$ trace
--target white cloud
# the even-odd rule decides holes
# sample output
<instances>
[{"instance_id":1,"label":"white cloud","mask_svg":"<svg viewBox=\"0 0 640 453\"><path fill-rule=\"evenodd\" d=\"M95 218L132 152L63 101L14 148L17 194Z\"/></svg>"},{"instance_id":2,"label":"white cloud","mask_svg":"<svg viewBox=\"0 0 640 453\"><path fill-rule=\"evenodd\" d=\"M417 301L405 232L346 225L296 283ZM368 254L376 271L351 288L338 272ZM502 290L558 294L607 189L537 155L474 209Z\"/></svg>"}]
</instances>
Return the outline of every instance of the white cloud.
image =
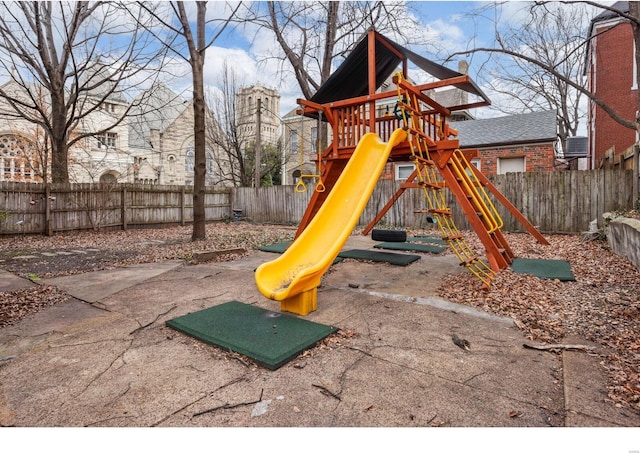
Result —
<instances>
[{"instance_id":1,"label":"white cloud","mask_svg":"<svg viewBox=\"0 0 640 453\"><path fill-rule=\"evenodd\" d=\"M258 73L256 61L243 49L235 48L226 48L213 46L207 49L205 56L204 76L206 85L220 86L225 65L235 74L238 82L241 86L247 86L258 82Z\"/></svg>"}]
</instances>

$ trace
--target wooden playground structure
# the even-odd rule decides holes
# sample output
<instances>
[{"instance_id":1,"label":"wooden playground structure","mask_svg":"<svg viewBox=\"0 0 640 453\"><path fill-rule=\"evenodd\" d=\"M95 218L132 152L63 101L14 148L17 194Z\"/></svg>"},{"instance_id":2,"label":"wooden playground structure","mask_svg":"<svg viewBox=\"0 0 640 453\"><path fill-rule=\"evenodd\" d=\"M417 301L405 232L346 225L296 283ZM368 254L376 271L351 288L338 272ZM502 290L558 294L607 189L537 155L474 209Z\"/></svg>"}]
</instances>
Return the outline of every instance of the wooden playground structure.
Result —
<instances>
[{"instance_id":1,"label":"wooden playground structure","mask_svg":"<svg viewBox=\"0 0 640 453\"><path fill-rule=\"evenodd\" d=\"M296 238L304 231L323 204L364 135L374 131L382 141L387 141L395 130L404 129L409 137L391 150L389 161L412 161L416 168L394 195L364 229L363 234L368 234L407 189L420 189L424 194L426 207L420 212L435 219L444 239L463 265L489 289L494 275L511 264L514 255L501 230L503 223L489 195L505 206L508 210L539 243L548 244L547 240L533 226L469 160L477 154L477 150L460 152L456 129L450 126L449 118L454 111L490 105L490 101L468 75L458 73L424 58L388 39L373 30L369 30L367 34L342 64L310 100L299 99L299 114L326 122L333 138L325 150L319 154L316 162L318 183L297 230ZM450 208L446 205L445 189L450 189L485 249L487 263L471 249L454 223ZM455 87L470 94L475 98L473 102L462 105L441 105L428 93L446 87ZM440 80L416 86L409 81L409 61ZM375 92L392 74L396 90L384 92ZM381 103L394 105L393 113L377 107Z\"/></svg>"}]
</instances>

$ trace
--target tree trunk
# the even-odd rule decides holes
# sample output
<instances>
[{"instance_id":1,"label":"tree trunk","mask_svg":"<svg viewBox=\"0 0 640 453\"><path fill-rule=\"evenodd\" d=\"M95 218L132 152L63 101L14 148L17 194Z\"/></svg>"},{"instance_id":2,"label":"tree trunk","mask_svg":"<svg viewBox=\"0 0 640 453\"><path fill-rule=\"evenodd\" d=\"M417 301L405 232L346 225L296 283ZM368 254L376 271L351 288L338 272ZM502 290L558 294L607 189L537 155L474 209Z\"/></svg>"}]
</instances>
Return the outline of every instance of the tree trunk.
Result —
<instances>
[{"instance_id":1,"label":"tree trunk","mask_svg":"<svg viewBox=\"0 0 640 453\"><path fill-rule=\"evenodd\" d=\"M66 120L66 111L64 91L64 87L62 81L58 81L56 75L50 77L52 86L50 95L51 121L51 156L52 160L51 167L51 175L53 183L69 183L68 160L68 142Z\"/></svg>"},{"instance_id":2,"label":"tree trunk","mask_svg":"<svg viewBox=\"0 0 640 453\"><path fill-rule=\"evenodd\" d=\"M196 65L194 65L194 88L193 92L194 112L194 148L195 154L194 177L193 212L193 224L192 239L193 241L206 239L205 187L206 173L205 125L204 91L203 88L203 59Z\"/></svg>"},{"instance_id":3,"label":"tree trunk","mask_svg":"<svg viewBox=\"0 0 640 453\"><path fill-rule=\"evenodd\" d=\"M196 42L194 42L193 36L189 33L187 37L189 48L193 79L194 140L194 152L195 156L194 175L193 211L193 218L192 241L202 240L206 239L205 185L206 178L205 119L205 106L203 72L205 52L205 28L206 2L200 0L197 4L197 29ZM190 31L183 3L179 3L184 31Z\"/></svg>"}]
</instances>

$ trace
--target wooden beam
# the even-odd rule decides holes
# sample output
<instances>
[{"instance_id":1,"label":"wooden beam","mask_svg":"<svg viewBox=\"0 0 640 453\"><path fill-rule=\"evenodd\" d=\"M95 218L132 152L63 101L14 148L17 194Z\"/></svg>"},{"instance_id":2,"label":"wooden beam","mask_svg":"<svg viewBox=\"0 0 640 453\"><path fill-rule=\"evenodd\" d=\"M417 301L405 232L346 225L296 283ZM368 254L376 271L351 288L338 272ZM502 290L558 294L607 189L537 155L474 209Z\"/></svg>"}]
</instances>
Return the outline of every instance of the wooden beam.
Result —
<instances>
[{"instance_id":1,"label":"wooden beam","mask_svg":"<svg viewBox=\"0 0 640 453\"><path fill-rule=\"evenodd\" d=\"M376 34L374 30L370 29L368 33L368 94L371 95L375 94L376 88L376 60L375 56ZM369 108L369 130L374 131L375 129L375 101L370 101Z\"/></svg>"},{"instance_id":2,"label":"wooden beam","mask_svg":"<svg viewBox=\"0 0 640 453\"><path fill-rule=\"evenodd\" d=\"M502 253L493 237L488 233L486 225L478 215L475 207L468 198L466 193L458 182L450 166L446 165L444 168L440 168L440 172L445 179L448 189L453 193L466 216L469 223L484 246L487 258L492 269L497 272L507 267L510 263Z\"/></svg>"},{"instance_id":3,"label":"wooden beam","mask_svg":"<svg viewBox=\"0 0 640 453\"><path fill-rule=\"evenodd\" d=\"M400 85L403 88L415 95L421 101L435 109L437 112L446 117L450 116L451 114L450 110L437 102L435 100L424 94L416 87L403 79L398 81L397 77L393 77L393 82Z\"/></svg>"},{"instance_id":4,"label":"wooden beam","mask_svg":"<svg viewBox=\"0 0 640 453\"><path fill-rule=\"evenodd\" d=\"M470 165L470 167L477 178L495 197L499 202L503 204L509 211L529 232L540 243L546 245L550 245L546 239L502 193L495 187L492 182L473 165Z\"/></svg>"},{"instance_id":5,"label":"wooden beam","mask_svg":"<svg viewBox=\"0 0 640 453\"><path fill-rule=\"evenodd\" d=\"M400 197L407 189L416 187L413 181L417 175L417 169L415 169L406 180L402 183L400 187L392 197L385 205L376 215L374 219L366 226L362 233L364 235L368 235L373 228L382 218L386 213Z\"/></svg>"}]
</instances>

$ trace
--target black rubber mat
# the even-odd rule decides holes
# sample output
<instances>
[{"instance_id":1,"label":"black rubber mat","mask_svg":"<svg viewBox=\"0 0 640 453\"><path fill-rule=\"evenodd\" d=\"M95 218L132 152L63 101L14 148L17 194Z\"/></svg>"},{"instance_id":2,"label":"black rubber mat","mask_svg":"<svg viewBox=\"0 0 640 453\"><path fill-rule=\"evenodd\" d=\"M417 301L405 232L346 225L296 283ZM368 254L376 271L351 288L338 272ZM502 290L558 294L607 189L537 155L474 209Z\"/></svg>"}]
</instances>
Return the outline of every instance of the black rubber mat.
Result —
<instances>
[{"instance_id":1,"label":"black rubber mat","mask_svg":"<svg viewBox=\"0 0 640 453\"><path fill-rule=\"evenodd\" d=\"M516 273L528 274L547 279L557 279L561 281L575 281L575 277L571 270L569 262L565 260L550 260L540 259L514 258L510 266Z\"/></svg>"},{"instance_id":2,"label":"black rubber mat","mask_svg":"<svg viewBox=\"0 0 640 453\"><path fill-rule=\"evenodd\" d=\"M258 364L271 370L275 370L296 357L303 351L312 347L320 340L337 331L337 327L327 326L290 315L271 311L236 301L231 301L220 305L172 319L166 322L168 326L204 342L244 355Z\"/></svg>"},{"instance_id":3,"label":"black rubber mat","mask_svg":"<svg viewBox=\"0 0 640 453\"><path fill-rule=\"evenodd\" d=\"M386 249L395 250L412 251L425 252L430 253L437 254L441 253L446 250L446 247L437 246L435 245L412 243L406 243L387 242L383 243L374 245L374 248Z\"/></svg>"},{"instance_id":4,"label":"black rubber mat","mask_svg":"<svg viewBox=\"0 0 640 453\"><path fill-rule=\"evenodd\" d=\"M416 255L391 253L389 252L382 252L371 250L352 249L340 252L338 256L340 258L347 258L380 262L386 262L395 265L406 266L420 259L420 256Z\"/></svg>"}]
</instances>

